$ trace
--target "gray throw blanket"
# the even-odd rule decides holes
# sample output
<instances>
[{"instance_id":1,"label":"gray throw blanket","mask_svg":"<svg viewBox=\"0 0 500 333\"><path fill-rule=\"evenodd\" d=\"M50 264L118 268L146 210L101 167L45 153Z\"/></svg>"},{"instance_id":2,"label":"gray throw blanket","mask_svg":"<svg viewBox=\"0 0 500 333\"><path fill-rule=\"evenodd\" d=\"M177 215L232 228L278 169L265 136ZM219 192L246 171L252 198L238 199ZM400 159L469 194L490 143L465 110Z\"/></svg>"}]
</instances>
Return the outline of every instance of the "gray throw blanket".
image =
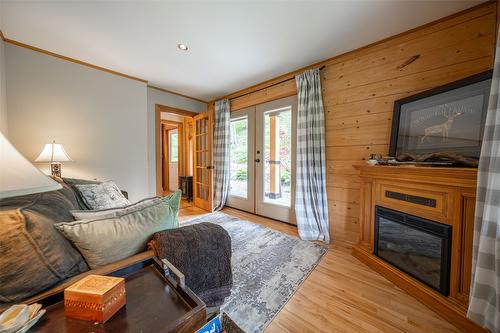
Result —
<instances>
[{"instance_id":1,"label":"gray throw blanket","mask_svg":"<svg viewBox=\"0 0 500 333\"><path fill-rule=\"evenodd\" d=\"M231 294L232 281L231 258L231 238L225 229L216 224L204 222L197 224L159 232L155 233L148 245L158 258L168 260L185 275L186 285L202 299L208 307L216 307L222 305L225 298Z\"/></svg>"}]
</instances>

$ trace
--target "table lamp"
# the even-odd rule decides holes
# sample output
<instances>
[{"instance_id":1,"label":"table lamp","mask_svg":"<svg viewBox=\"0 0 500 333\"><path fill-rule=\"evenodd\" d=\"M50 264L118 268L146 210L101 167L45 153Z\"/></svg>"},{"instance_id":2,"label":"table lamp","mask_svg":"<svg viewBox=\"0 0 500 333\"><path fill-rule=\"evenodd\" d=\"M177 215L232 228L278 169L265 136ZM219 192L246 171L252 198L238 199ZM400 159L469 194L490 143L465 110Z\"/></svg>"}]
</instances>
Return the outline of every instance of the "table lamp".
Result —
<instances>
[{"instance_id":1,"label":"table lamp","mask_svg":"<svg viewBox=\"0 0 500 333\"><path fill-rule=\"evenodd\" d=\"M28 161L24 156L20 154L4 136L0 131L0 199L55 190L62 188L61 185L46 175Z\"/></svg>"},{"instance_id":2,"label":"table lamp","mask_svg":"<svg viewBox=\"0 0 500 333\"><path fill-rule=\"evenodd\" d=\"M61 162L72 161L68 154L66 153L62 144L58 144L53 141L53 143L45 144L44 148L40 154L35 160L35 162L51 162L51 172L52 176L61 177L61 171L62 167Z\"/></svg>"}]
</instances>

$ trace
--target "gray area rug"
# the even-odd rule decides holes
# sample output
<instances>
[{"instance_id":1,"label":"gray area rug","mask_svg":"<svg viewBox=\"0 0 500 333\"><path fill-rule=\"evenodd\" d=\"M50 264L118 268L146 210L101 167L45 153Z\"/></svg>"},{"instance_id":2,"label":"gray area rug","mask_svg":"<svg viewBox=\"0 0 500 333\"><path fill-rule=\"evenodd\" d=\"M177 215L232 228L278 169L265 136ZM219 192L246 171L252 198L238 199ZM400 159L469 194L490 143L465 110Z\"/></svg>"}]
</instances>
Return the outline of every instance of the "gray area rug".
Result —
<instances>
[{"instance_id":1,"label":"gray area rug","mask_svg":"<svg viewBox=\"0 0 500 333\"><path fill-rule=\"evenodd\" d=\"M290 298L315 267L326 252L327 248L317 244L299 239L270 229L220 212L217 212L180 223L181 226L203 222L217 223L227 230L232 240L232 252L233 285L231 296L227 298L221 310L227 313L246 333L262 332Z\"/></svg>"}]
</instances>

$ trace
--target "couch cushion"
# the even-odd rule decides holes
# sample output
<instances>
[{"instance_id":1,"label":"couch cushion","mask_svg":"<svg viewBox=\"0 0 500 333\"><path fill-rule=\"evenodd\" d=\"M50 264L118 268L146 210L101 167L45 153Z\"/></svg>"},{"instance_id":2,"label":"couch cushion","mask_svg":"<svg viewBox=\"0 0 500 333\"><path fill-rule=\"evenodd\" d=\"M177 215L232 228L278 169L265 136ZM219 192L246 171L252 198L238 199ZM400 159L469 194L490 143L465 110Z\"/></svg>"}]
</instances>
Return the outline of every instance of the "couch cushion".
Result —
<instances>
[{"instance_id":1,"label":"couch cushion","mask_svg":"<svg viewBox=\"0 0 500 333\"><path fill-rule=\"evenodd\" d=\"M150 205L119 213L115 217L87 220L82 220L65 223L59 223L55 225L58 230L74 243L80 251L91 268L95 268L117 261L145 250L147 242L155 232L178 227L178 212L181 194L180 190L157 201L151 201Z\"/></svg>"},{"instance_id":2,"label":"couch cushion","mask_svg":"<svg viewBox=\"0 0 500 333\"><path fill-rule=\"evenodd\" d=\"M62 183L64 187L60 190L17 197L4 199L0 201L0 258L0 299L4 302L17 302L59 282L67 278L88 270L88 266L76 248L53 227L54 223L73 220L70 210L78 208L75 196L71 188ZM9 224L9 228L4 228L5 223Z\"/></svg>"},{"instance_id":3,"label":"couch cushion","mask_svg":"<svg viewBox=\"0 0 500 333\"><path fill-rule=\"evenodd\" d=\"M126 199L117 186L113 181L108 181L98 184L75 184L74 186L80 194L82 198L87 206L93 209L102 209L122 207L130 205L130 202Z\"/></svg>"}]
</instances>

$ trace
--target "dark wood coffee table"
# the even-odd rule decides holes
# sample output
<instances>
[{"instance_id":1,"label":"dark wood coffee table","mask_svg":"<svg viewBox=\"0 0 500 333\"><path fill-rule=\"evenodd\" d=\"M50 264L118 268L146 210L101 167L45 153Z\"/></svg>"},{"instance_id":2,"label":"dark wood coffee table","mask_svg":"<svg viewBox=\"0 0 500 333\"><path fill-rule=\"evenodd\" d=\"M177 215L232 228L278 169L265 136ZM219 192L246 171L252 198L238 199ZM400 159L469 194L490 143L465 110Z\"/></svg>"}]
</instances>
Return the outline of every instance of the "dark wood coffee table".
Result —
<instances>
[{"instance_id":1,"label":"dark wood coffee table","mask_svg":"<svg viewBox=\"0 0 500 333\"><path fill-rule=\"evenodd\" d=\"M65 317L64 312L63 291L37 301L48 311L41 319L29 332L44 332L48 333L59 332L64 333L89 332L101 333L114 332L194 332L206 323L206 305L188 288L183 288L165 277L163 263L152 257L115 271L107 275L126 278L126 306L117 312L110 320L103 324L99 324Z\"/></svg>"}]
</instances>

